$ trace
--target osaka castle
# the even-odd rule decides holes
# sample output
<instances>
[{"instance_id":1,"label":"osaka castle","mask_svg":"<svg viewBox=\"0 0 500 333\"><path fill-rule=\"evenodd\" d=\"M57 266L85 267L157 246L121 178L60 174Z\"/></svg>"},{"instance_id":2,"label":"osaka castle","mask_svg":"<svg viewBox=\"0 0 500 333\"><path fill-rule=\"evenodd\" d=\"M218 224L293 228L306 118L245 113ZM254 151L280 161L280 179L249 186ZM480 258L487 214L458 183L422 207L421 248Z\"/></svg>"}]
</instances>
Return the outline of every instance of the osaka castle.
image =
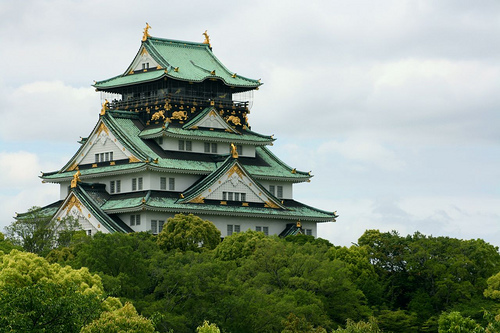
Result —
<instances>
[{"instance_id":1,"label":"osaka castle","mask_svg":"<svg viewBox=\"0 0 500 333\"><path fill-rule=\"evenodd\" d=\"M73 215L87 234L142 231L159 233L167 219L179 213L196 215L214 223L224 237L233 233L250 229L273 235L287 236L300 233L317 236L317 223L335 221L337 214L308 206L293 199L293 184L311 181L311 174L289 166L270 151L275 137L254 132L248 120L253 92L261 86L260 80L250 79L226 68L213 53L208 34L204 32L204 42L191 42L151 37L147 25L138 51L128 68L120 75L94 83L95 90L101 93L102 105L97 123L88 136L78 141L81 145L72 158L58 171L42 173L43 182L60 184L60 200L41 209L56 220Z\"/></svg>"}]
</instances>

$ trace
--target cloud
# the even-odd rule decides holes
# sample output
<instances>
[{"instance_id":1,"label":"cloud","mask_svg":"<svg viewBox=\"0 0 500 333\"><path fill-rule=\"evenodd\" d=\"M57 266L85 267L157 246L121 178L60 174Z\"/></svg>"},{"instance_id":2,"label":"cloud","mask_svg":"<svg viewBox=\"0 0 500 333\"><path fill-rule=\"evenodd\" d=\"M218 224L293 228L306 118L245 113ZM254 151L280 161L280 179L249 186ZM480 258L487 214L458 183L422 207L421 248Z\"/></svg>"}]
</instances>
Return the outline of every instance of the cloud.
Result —
<instances>
[{"instance_id":1,"label":"cloud","mask_svg":"<svg viewBox=\"0 0 500 333\"><path fill-rule=\"evenodd\" d=\"M334 155L339 154L346 159L352 161L364 164L365 166L370 167L376 166L376 167L388 170L394 170L399 169L405 166L405 162L399 159L395 152L377 143L363 138L365 139L350 139L346 141L331 141L323 143L318 149L318 154L325 155L323 154Z\"/></svg>"},{"instance_id":2,"label":"cloud","mask_svg":"<svg viewBox=\"0 0 500 333\"><path fill-rule=\"evenodd\" d=\"M77 88L69 86L59 81L39 81L25 84L17 88L2 87L0 94L0 115L2 119L0 126L0 139L8 141L19 141L40 140L51 141L78 140L78 135L85 136L90 132L98 118L100 108L98 96L92 88Z\"/></svg>"}]
</instances>

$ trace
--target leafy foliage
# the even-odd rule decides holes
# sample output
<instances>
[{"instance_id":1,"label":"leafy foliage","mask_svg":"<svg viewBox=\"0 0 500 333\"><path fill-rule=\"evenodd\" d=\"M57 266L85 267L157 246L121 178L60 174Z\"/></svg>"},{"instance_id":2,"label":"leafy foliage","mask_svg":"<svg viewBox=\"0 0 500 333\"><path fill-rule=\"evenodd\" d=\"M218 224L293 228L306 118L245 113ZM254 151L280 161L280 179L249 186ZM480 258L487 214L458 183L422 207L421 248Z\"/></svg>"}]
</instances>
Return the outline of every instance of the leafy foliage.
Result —
<instances>
[{"instance_id":1,"label":"leafy foliage","mask_svg":"<svg viewBox=\"0 0 500 333\"><path fill-rule=\"evenodd\" d=\"M219 244L221 235L219 231L212 222L200 218L191 214L187 215L181 214L177 214L174 218L169 218L161 233L158 236L158 244L160 248L166 251L177 249L183 251L191 251L212 250Z\"/></svg>"},{"instance_id":2,"label":"leafy foliage","mask_svg":"<svg viewBox=\"0 0 500 333\"><path fill-rule=\"evenodd\" d=\"M104 295L99 277L90 273L86 268L75 270L55 264L50 264L44 259L39 257L34 254L13 250L10 254L1 256L0 269L0 326L0 330L22 332L79 332L83 325L99 315L101 302Z\"/></svg>"},{"instance_id":3,"label":"leafy foliage","mask_svg":"<svg viewBox=\"0 0 500 333\"><path fill-rule=\"evenodd\" d=\"M127 303L122 308L109 312L105 312L101 314L100 318L95 320L91 323L82 328L81 333L117 333L121 332L136 333L151 333L155 332L154 326L150 320L139 315L131 303Z\"/></svg>"},{"instance_id":4,"label":"leafy foliage","mask_svg":"<svg viewBox=\"0 0 500 333\"><path fill-rule=\"evenodd\" d=\"M5 228L7 237L14 245L20 246L26 251L41 255L45 255L54 248L61 246L68 246L71 241L73 235L79 228L79 223L74 217L66 217L60 220L52 220L52 216L44 215L40 207L33 207L15 221Z\"/></svg>"}]
</instances>

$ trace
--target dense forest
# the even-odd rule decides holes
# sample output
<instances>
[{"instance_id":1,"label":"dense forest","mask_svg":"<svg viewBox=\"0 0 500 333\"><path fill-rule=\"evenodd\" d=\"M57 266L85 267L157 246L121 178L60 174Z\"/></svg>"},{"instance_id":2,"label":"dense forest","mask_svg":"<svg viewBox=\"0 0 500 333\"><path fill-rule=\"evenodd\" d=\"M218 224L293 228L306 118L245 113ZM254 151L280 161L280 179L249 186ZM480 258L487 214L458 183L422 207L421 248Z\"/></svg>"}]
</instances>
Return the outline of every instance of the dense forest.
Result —
<instances>
[{"instance_id":1,"label":"dense forest","mask_svg":"<svg viewBox=\"0 0 500 333\"><path fill-rule=\"evenodd\" d=\"M167 222L163 231L157 236L147 233L85 235L71 220L52 222L36 215L35 208L33 218L13 222L0 237L0 332L176 332L488 332L500 332L500 256L498 248L480 240L466 240L427 236L420 233L404 236L397 233L368 230L350 247L335 246L326 240L303 235L282 238L266 236L262 232L248 231L233 234L220 242L220 233L212 223L191 215L178 215Z\"/></svg>"}]
</instances>

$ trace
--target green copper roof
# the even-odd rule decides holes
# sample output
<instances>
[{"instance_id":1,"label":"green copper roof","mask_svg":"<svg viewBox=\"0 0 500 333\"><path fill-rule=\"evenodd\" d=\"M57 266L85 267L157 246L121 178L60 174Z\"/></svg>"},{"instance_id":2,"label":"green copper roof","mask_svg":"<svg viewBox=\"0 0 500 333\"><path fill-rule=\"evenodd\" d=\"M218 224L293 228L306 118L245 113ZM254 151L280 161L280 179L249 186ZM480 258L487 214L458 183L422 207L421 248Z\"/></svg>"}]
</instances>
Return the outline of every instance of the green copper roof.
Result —
<instances>
[{"instance_id":1,"label":"green copper roof","mask_svg":"<svg viewBox=\"0 0 500 333\"><path fill-rule=\"evenodd\" d=\"M101 208L109 214L115 213L144 210L160 211L178 213L208 214L217 215L242 216L283 219L290 219L316 221L321 222L334 221L337 216L334 212L329 212L317 209L303 204L293 200L285 200L284 205L287 209L277 209L262 207L235 205L224 205L209 203L182 203L177 194L173 193L154 191L148 192L146 191L141 194L136 193L131 197L125 197L128 195L111 196L109 199Z\"/></svg>"},{"instance_id":2,"label":"green copper roof","mask_svg":"<svg viewBox=\"0 0 500 333\"><path fill-rule=\"evenodd\" d=\"M160 155L151 148L146 141L139 136L143 134L137 124L136 116L129 112L125 118L118 112L108 112L100 118L104 123L123 145L133 153L140 161L131 163L118 163L114 165L99 166L95 168L80 168L82 180L113 174L138 172L146 169L166 172L192 173L202 175L209 174L218 168L223 161L215 162L211 159L196 159L197 154L192 152L192 160L189 153L182 158L170 158L166 155ZM293 172L291 168L274 155L266 147L256 146L256 156L262 163L252 163L253 158L239 158L240 163L251 175L257 179L287 180L297 182L307 181L311 176L306 172L297 171ZM70 161L61 171L43 174L41 178L47 181L57 182L70 180L76 171L75 170L63 172L81 152L84 146L83 144L78 151ZM194 133L201 130L185 130L177 128L180 130ZM240 135L223 132L234 136ZM217 131L207 131L213 133ZM147 135L152 135L150 131Z\"/></svg>"},{"instance_id":3,"label":"green copper roof","mask_svg":"<svg viewBox=\"0 0 500 333\"><path fill-rule=\"evenodd\" d=\"M110 79L97 82L94 85L97 89L102 90L155 80L162 77L166 77L189 82L201 82L207 79L220 79L228 86L248 88L253 89L261 85L260 81L251 79L238 75L230 71L216 58L211 49L207 44L164 39L154 37L150 37L143 42L137 55L139 55L144 48L151 56L162 68L139 73L130 73L131 67L122 75Z\"/></svg>"},{"instance_id":4,"label":"green copper roof","mask_svg":"<svg viewBox=\"0 0 500 333\"><path fill-rule=\"evenodd\" d=\"M248 130L241 130L241 134L233 133L221 130L212 130L200 128L196 129L185 129L181 127L167 126L164 129L160 127L152 128L148 128L142 131L139 135L143 139L155 138L163 136L178 138L185 138L201 140L206 140L233 143L241 143L255 145L265 145L274 141L275 139L268 136L264 136Z\"/></svg>"}]
</instances>

